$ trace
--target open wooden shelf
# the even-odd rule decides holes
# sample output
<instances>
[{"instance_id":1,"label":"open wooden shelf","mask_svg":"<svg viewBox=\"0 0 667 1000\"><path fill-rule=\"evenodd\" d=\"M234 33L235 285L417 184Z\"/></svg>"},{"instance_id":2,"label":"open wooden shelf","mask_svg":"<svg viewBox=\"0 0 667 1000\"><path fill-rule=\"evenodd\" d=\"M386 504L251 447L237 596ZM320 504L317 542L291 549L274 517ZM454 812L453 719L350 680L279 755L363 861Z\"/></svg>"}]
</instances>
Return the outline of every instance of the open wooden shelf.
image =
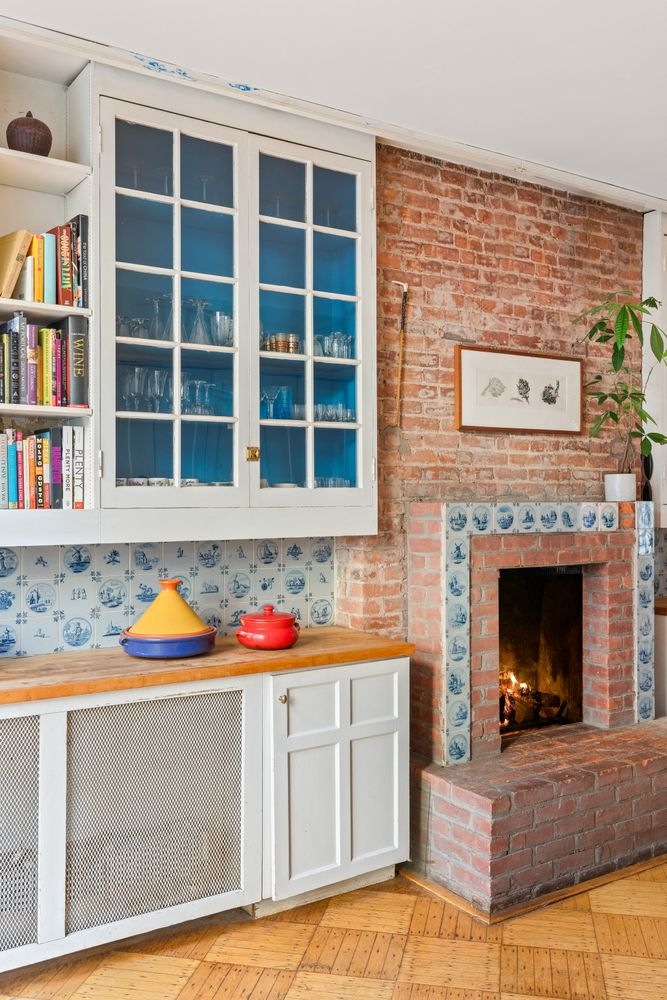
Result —
<instances>
[{"instance_id":1,"label":"open wooden shelf","mask_svg":"<svg viewBox=\"0 0 667 1000\"><path fill-rule=\"evenodd\" d=\"M0 146L0 184L55 195L66 195L92 172L91 167L82 164L21 152Z\"/></svg>"},{"instance_id":2,"label":"open wooden shelf","mask_svg":"<svg viewBox=\"0 0 667 1000\"><path fill-rule=\"evenodd\" d=\"M87 317L91 316L91 310L69 306L30 302L14 299L0 298L0 320L10 319L16 312L24 312L29 322L35 321L45 323L53 321L58 321L70 315L77 315Z\"/></svg>"},{"instance_id":3,"label":"open wooden shelf","mask_svg":"<svg viewBox=\"0 0 667 1000\"><path fill-rule=\"evenodd\" d=\"M88 407L55 406L39 405L13 404L0 404L0 415L4 415L20 417L54 417L62 419L70 419L76 417L90 416L92 413L92 409Z\"/></svg>"}]
</instances>

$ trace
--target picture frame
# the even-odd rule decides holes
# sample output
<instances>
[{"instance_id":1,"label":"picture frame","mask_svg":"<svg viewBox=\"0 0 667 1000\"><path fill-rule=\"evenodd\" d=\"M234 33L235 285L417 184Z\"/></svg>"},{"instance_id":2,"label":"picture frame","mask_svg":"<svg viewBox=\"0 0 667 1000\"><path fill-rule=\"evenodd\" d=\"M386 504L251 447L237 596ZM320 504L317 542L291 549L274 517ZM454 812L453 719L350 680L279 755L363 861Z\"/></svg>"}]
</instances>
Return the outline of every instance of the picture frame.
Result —
<instances>
[{"instance_id":1,"label":"picture frame","mask_svg":"<svg viewBox=\"0 0 667 1000\"><path fill-rule=\"evenodd\" d=\"M583 365L581 360L559 355L543 354L475 346L455 345L455 421L457 430L501 431L564 434L581 434L583 420Z\"/></svg>"}]
</instances>

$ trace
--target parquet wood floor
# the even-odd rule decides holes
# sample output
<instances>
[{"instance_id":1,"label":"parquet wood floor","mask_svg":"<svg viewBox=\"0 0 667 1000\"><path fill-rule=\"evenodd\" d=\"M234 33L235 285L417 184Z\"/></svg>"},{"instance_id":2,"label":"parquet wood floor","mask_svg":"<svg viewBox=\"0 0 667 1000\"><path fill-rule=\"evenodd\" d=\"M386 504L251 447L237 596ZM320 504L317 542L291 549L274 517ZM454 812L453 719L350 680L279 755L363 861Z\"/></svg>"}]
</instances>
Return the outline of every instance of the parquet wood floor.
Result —
<instances>
[{"instance_id":1,"label":"parquet wood floor","mask_svg":"<svg viewBox=\"0 0 667 1000\"><path fill-rule=\"evenodd\" d=\"M255 921L238 911L123 942L108 949L0 976L0 1000L300 1000L608 1000L667 1000L667 863L545 907L489 926L403 878Z\"/></svg>"}]
</instances>

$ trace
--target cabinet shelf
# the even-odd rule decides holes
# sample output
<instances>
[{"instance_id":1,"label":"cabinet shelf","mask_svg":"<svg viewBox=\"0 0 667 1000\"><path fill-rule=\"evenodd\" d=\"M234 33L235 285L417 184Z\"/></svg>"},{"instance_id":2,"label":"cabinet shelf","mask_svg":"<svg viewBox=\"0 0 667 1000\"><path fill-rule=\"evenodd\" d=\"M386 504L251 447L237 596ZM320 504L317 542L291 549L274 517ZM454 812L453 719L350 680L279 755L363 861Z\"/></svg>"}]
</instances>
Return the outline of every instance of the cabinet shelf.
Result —
<instances>
[{"instance_id":1,"label":"cabinet shelf","mask_svg":"<svg viewBox=\"0 0 667 1000\"><path fill-rule=\"evenodd\" d=\"M75 417L86 417L92 415L92 409L88 407L80 407L14 404L0 404L0 415L4 415L20 417L44 417L65 419L69 419Z\"/></svg>"},{"instance_id":2,"label":"cabinet shelf","mask_svg":"<svg viewBox=\"0 0 667 1000\"><path fill-rule=\"evenodd\" d=\"M99 511L90 509L78 510L46 510L1 509L0 514L0 537L10 546L96 543L99 539Z\"/></svg>"},{"instance_id":3,"label":"cabinet shelf","mask_svg":"<svg viewBox=\"0 0 667 1000\"><path fill-rule=\"evenodd\" d=\"M38 302L27 302L22 300L6 298L0 298L0 321L11 318L15 312L23 312L27 317L29 321L33 320L47 322L60 320L70 315L88 317L92 315L92 310L69 306L49 304Z\"/></svg>"},{"instance_id":4,"label":"cabinet shelf","mask_svg":"<svg viewBox=\"0 0 667 1000\"><path fill-rule=\"evenodd\" d=\"M92 172L90 166L31 154L0 147L0 184L55 195L66 195Z\"/></svg>"}]
</instances>

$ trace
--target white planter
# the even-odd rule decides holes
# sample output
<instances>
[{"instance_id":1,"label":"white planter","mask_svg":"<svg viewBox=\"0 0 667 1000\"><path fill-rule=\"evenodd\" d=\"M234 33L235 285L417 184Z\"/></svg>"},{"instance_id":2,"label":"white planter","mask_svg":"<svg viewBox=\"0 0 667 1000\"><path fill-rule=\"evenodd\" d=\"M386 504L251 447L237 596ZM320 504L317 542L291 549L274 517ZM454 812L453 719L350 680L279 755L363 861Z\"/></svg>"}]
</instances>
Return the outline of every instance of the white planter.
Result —
<instances>
[{"instance_id":1,"label":"white planter","mask_svg":"<svg viewBox=\"0 0 667 1000\"><path fill-rule=\"evenodd\" d=\"M635 501L637 498L637 480L635 474L604 474L605 496L605 500L610 501Z\"/></svg>"}]
</instances>

